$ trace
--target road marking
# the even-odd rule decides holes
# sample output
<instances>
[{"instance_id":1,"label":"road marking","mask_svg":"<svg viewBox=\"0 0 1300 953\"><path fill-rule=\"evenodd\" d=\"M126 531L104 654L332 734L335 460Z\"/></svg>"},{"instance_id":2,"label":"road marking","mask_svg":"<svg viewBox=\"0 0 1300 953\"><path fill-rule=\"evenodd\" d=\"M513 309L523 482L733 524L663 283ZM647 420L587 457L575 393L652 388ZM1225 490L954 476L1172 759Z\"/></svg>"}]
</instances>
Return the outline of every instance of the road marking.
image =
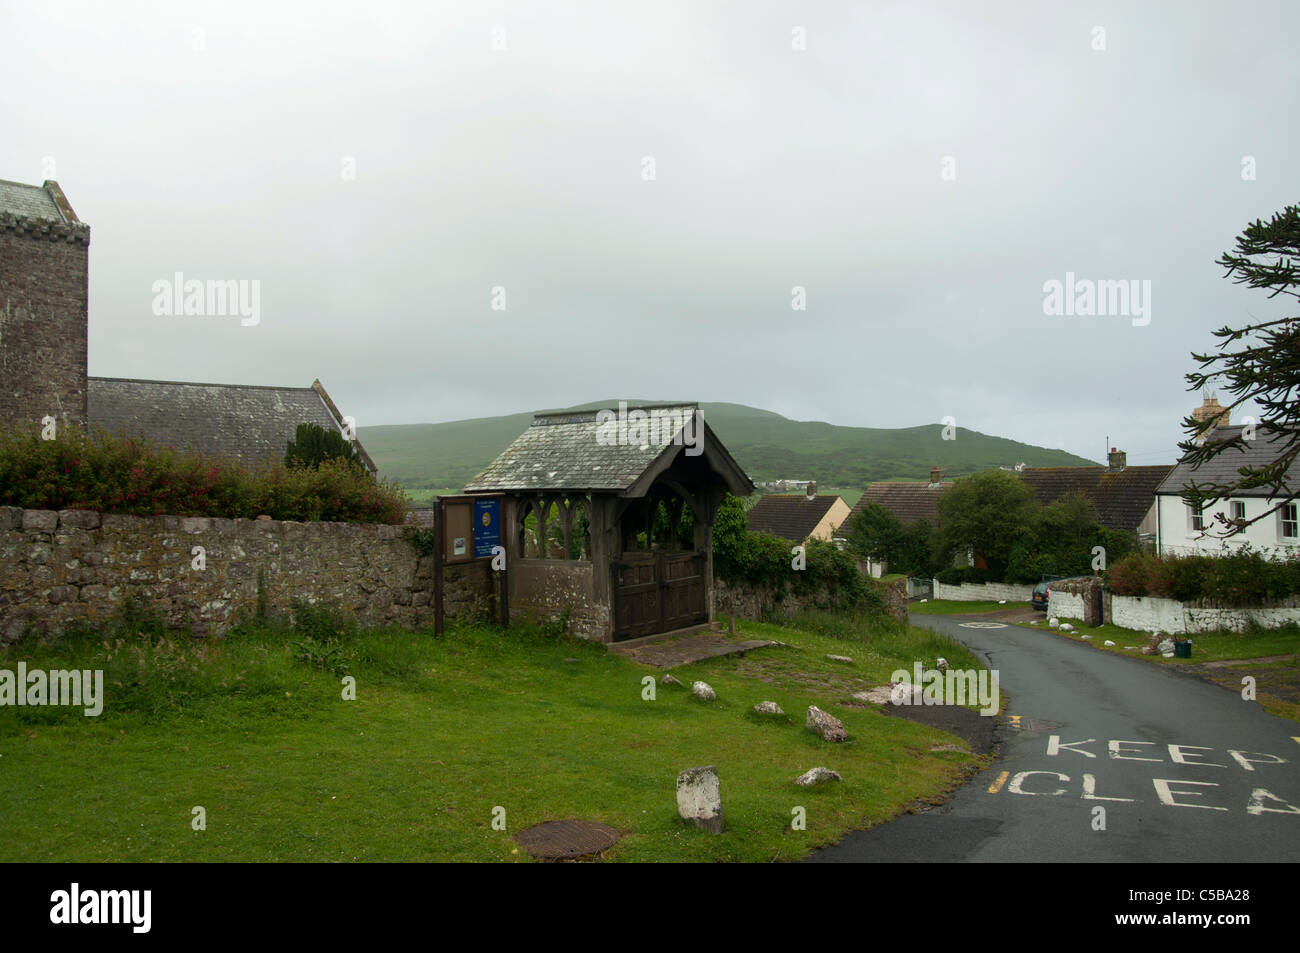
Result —
<instances>
[{"instance_id":1,"label":"road marking","mask_svg":"<svg viewBox=\"0 0 1300 953\"><path fill-rule=\"evenodd\" d=\"M1022 786L1025 780L1033 775L1050 775L1054 777L1060 782L1069 782L1069 776L1058 772L1038 770L1030 770L1017 773L1008 786L1008 791L1012 793L1038 796L1036 795L1058 796L1066 792L1066 788L1062 787L1052 792L1045 792L1025 791Z\"/></svg>"},{"instance_id":2,"label":"road marking","mask_svg":"<svg viewBox=\"0 0 1300 953\"><path fill-rule=\"evenodd\" d=\"M997 629L1009 627L1007 624L992 622L969 622L958 624L962 627L977 629Z\"/></svg>"},{"instance_id":3,"label":"road marking","mask_svg":"<svg viewBox=\"0 0 1300 953\"><path fill-rule=\"evenodd\" d=\"M988 789L987 793L991 794L995 794L999 792L1009 776L1009 771L1002 771Z\"/></svg>"},{"instance_id":4,"label":"road marking","mask_svg":"<svg viewBox=\"0 0 1300 953\"><path fill-rule=\"evenodd\" d=\"M1009 715L1008 718L1012 727L1018 730L1021 729L1021 715L1015 714L1017 715Z\"/></svg>"}]
</instances>

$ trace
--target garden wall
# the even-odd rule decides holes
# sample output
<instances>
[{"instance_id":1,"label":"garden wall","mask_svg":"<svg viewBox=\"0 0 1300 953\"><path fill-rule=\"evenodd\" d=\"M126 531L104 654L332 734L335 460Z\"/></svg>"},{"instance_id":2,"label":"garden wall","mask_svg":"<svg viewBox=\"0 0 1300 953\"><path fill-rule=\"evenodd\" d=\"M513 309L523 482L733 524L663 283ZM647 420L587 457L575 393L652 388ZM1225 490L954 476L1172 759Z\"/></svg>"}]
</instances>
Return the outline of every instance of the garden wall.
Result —
<instances>
[{"instance_id":1,"label":"garden wall","mask_svg":"<svg viewBox=\"0 0 1300 953\"><path fill-rule=\"evenodd\" d=\"M1026 603L1030 601L1034 586L1027 584L995 583L976 584L964 583L957 585L945 584L936 579L933 582L933 598L937 600L978 601L994 601L1005 600L1009 603L1017 602Z\"/></svg>"},{"instance_id":2,"label":"garden wall","mask_svg":"<svg viewBox=\"0 0 1300 953\"><path fill-rule=\"evenodd\" d=\"M1300 598L1292 598L1281 603L1265 606L1228 608L1181 602L1168 598L1125 596L1111 594L1110 609L1106 622L1125 628L1174 634L1184 634L1218 630L1243 631L1252 619L1265 628L1274 628L1300 621Z\"/></svg>"},{"instance_id":3,"label":"garden wall","mask_svg":"<svg viewBox=\"0 0 1300 953\"><path fill-rule=\"evenodd\" d=\"M258 609L259 593L269 613L288 613L293 599L328 604L353 614L361 623L414 625L432 617L432 557L419 558L398 526L239 519L125 516L78 510L50 511L0 507L0 641L15 641L29 631L57 633L74 624L107 621L131 598L178 630L190 624L196 634L222 634L242 616L252 616ZM497 584L487 560L445 568L444 604L447 617L468 613L495 614ZM201 562L194 547L202 547Z\"/></svg>"},{"instance_id":4,"label":"garden wall","mask_svg":"<svg viewBox=\"0 0 1300 953\"><path fill-rule=\"evenodd\" d=\"M760 620L773 611L796 612L807 609L836 609L835 599L828 593L798 595L787 592L779 601L771 587L747 583L730 583L715 576L714 583L715 619L725 624L728 617L733 614L737 617ZM872 584L880 593L891 616L905 622L907 618L907 590L905 578L886 581L872 580Z\"/></svg>"}]
</instances>

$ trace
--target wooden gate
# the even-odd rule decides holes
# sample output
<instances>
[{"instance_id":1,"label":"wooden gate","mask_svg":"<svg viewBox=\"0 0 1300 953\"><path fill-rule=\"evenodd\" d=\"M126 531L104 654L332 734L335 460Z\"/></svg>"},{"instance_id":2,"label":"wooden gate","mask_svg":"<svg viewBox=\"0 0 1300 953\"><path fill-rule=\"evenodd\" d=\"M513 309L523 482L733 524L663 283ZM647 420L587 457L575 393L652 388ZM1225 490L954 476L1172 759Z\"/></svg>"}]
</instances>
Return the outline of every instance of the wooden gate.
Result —
<instances>
[{"instance_id":1,"label":"wooden gate","mask_svg":"<svg viewBox=\"0 0 1300 953\"><path fill-rule=\"evenodd\" d=\"M673 630L708 621L704 573L704 554L697 552L663 552L641 553L631 552L613 563L614 579L614 640L619 641Z\"/></svg>"}]
</instances>

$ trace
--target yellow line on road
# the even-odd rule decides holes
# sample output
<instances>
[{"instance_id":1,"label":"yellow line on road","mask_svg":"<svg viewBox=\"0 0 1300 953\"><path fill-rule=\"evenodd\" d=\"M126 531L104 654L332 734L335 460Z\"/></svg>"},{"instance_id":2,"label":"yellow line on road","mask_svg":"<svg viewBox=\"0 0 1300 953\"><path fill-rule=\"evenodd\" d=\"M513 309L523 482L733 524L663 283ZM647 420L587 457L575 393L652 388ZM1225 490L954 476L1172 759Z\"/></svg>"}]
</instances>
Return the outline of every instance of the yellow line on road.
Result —
<instances>
[{"instance_id":1,"label":"yellow line on road","mask_svg":"<svg viewBox=\"0 0 1300 953\"><path fill-rule=\"evenodd\" d=\"M987 793L991 794L995 794L999 792L1009 776L1009 771L1002 771L990 786Z\"/></svg>"}]
</instances>

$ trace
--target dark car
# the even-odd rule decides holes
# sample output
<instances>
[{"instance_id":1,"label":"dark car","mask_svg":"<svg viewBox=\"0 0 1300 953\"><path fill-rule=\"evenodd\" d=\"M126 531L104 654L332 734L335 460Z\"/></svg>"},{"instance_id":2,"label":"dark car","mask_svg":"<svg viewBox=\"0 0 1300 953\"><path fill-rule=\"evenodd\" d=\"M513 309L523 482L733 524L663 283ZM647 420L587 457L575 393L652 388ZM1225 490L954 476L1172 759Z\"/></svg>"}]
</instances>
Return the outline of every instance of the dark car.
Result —
<instances>
[{"instance_id":1,"label":"dark car","mask_svg":"<svg viewBox=\"0 0 1300 953\"><path fill-rule=\"evenodd\" d=\"M1073 577L1049 577L1037 584L1033 590L1031 598L1031 605L1033 609L1040 611L1047 611L1048 605L1048 588L1051 582L1080 578L1089 578L1085 576L1075 576Z\"/></svg>"}]
</instances>

